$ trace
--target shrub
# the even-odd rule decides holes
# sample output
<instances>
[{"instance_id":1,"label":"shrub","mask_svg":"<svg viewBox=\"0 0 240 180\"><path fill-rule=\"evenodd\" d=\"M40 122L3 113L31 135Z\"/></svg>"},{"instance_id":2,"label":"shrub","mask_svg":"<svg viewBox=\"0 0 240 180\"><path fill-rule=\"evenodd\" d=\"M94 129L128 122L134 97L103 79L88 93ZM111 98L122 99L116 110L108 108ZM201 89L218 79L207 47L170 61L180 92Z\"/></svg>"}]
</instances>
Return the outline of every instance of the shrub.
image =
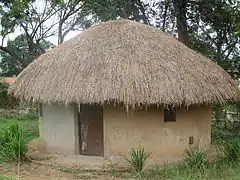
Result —
<instances>
[{"instance_id":1,"label":"shrub","mask_svg":"<svg viewBox=\"0 0 240 180\"><path fill-rule=\"evenodd\" d=\"M8 91L9 84L2 82L0 82L0 108L3 109L12 109L17 107L18 105L19 107L19 100L17 99L13 96L9 94L8 95L7 89Z\"/></svg>"},{"instance_id":2,"label":"shrub","mask_svg":"<svg viewBox=\"0 0 240 180\"><path fill-rule=\"evenodd\" d=\"M223 143L224 147L224 152L225 158L226 158L230 161L239 161L240 157L240 142L237 140L230 140L232 141L227 141Z\"/></svg>"},{"instance_id":3,"label":"shrub","mask_svg":"<svg viewBox=\"0 0 240 180\"><path fill-rule=\"evenodd\" d=\"M143 170L146 163L147 158L152 154L150 153L145 151L145 149L139 146L139 147L135 149L133 148L132 147L130 153L129 157L124 157L129 164L132 171L135 171L133 172L138 173L142 171Z\"/></svg>"},{"instance_id":4,"label":"shrub","mask_svg":"<svg viewBox=\"0 0 240 180\"><path fill-rule=\"evenodd\" d=\"M25 160L27 149L26 141L24 140L23 133L23 129L20 125L19 123L15 122L14 123L12 122L3 129L0 134L0 148L1 158L3 158L3 160L12 161L16 161L20 160L21 161Z\"/></svg>"},{"instance_id":5,"label":"shrub","mask_svg":"<svg viewBox=\"0 0 240 180\"><path fill-rule=\"evenodd\" d=\"M197 149L187 149L186 151L185 149L184 161L185 165L191 168L193 168L200 169L204 167L206 161L205 160L205 156L203 152L201 150Z\"/></svg>"},{"instance_id":6,"label":"shrub","mask_svg":"<svg viewBox=\"0 0 240 180\"><path fill-rule=\"evenodd\" d=\"M217 142L221 141L224 137L224 129L216 123L212 125L211 133L211 137L213 142Z\"/></svg>"}]
</instances>

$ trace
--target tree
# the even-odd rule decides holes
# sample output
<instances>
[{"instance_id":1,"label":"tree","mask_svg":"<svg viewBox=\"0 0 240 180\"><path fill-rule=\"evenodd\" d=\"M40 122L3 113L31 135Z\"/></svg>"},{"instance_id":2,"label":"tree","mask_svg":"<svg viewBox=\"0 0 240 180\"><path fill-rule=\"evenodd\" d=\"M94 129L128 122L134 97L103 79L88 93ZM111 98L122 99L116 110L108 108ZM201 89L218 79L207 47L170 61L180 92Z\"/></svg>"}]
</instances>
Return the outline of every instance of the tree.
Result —
<instances>
[{"instance_id":1,"label":"tree","mask_svg":"<svg viewBox=\"0 0 240 180\"><path fill-rule=\"evenodd\" d=\"M199 1L183 0L172 0L175 11L175 16L177 20L177 27L178 37L181 42L193 49L198 51L207 56L224 68L227 71L235 78L240 78L239 59L239 33L238 35L240 20L240 9L239 5L237 1L231 0L221 0L217 1L213 0L203 0Z\"/></svg>"},{"instance_id":2,"label":"tree","mask_svg":"<svg viewBox=\"0 0 240 180\"><path fill-rule=\"evenodd\" d=\"M21 35L12 40L13 41L8 41L7 46L6 48L10 50L11 51L10 54L5 52L1 52L0 55L1 55L0 68L2 70L1 72L1 76L10 76L17 75L30 63L34 60L35 56L30 50L28 44L26 40L25 35ZM44 50L54 47L54 45L53 44L45 40L40 43L41 48ZM14 56L15 53L17 57L18 55L18 59L15 59L15 54Z\"/></svg>"},{"instance_id":3,"label":"tree","mask_svg":"<svg viewBox=\"0 0 240 180\"><path fill-rule=\"evenodd\" d=\"M177 24L178 36L179 40L187 46L189 46L190 45L189 40L189 38L187 26L187 19L186 15L187 11L188 0L173 0L173 3L175 11L175 15L177 20Z\"/></svg>"},{"instance_id":4,"label":"tree","mask_svg":"<svg viewBox=\"0 0 240 180\"><path fill-rule=\"evenodd\" d=\"M101 21L105 21L117 19L121 18L138 21L141 21L146 24L149 24L149 20L146 13L146 7L145 9L146 4L139 0L90 0L86 0L83 9L87 14L90 14L94 16L92 17Z\"/></svg>"},{"instance_id":5,"label":"tree","mask_svg":"<svg viewBox=\"0 0 240 180\"><path fill-rule=\"evenodd\" d=\"M62 43L66 35L71 31L76 30L83 29L91 25L91 21L87 18L86 14L83 14L81 10L83 5L84 5L84 1L78 0L65 0L53 1L41 0L36 2L41 3L43 8L38 9L38 4L33 1L29 1L25 0L24 8L20 9L18 7L15 11L14 6L1 6L1 16L2 14L1 22L2 28L1 35L5 36L13 32L15 28L21 27L25 32L30 42L33 38L36 42L54 35L57 35L59 40L58 44Z\"/></svg>"},{"instance_id":6,"label":"tree","mask_svg":"<svg viewBox=\"0 0 240 180\"><path fill-rule=\"evenodd\" d=\"M236 2L237 1L223 1L207 0L191 3L191 8L192 12L191 17L192 21L190 25L189 29L193 29L191 34L193 42L192 43L196 43L196 39L200 41L205 43L205 48L204 52L198 48L196 49L208 56L220 65L226 70L234 77L236 78L240 77L240 75L236 75L236 67L239 67L238 62L239 58L236 58L240 55L239 52L239 37L236 33L239 27L240 21L240 8Z\"/></svg>"},{"instance_id":7,"label":"tree","mask_svg":"<svg viewBox=\"0 0 240 180\"><path fill-rule=\"evenodd\" d=\"M202 0L198 1L190 0L151 0L147 1L139 0L72 0L43 1L45 11L37 12L32 1L24 0L26 2L22 11L17 8L16 12L22 19L17 18L11 14L14 8L13 3L9 5L4 5L3 12L3 16L9 17L2 22L4 32L11 32L12 29L21 26L25 33L28 40L29 47L33 47L31 51L37 56L45 51L40 50L39 42L50 36L58 35L58 44L61 44L68 33L73 30L82 30L98 22L121 18L133 20L152 25L174 35L178 36L179 40L189 47L194 49L214 60L228 71L236 76L239 52L238 48L239 44L238 39L238 34L240 28L239 15L239 5L233 0L221 0L217 1L213 0ZM0 47L1 50L10 53L6 47ZM53 24L49 23L50 19L54 19ZM19 0L14 1L19 3ZM9 28L13 25L14 28Z\"/></svg>"},{"instance_id":8,"label":"tree","mask_svg":"<svg viewBox=\"0 0 240 180\"><path fill-rule=\"evenodd\" d=\"M66 1L61 1L55 4L54 8L56 9L56 13L58 21L57 27L58 29L58 44L59 44L63 43L64 39L69 32L71 31L78 30L82 30L92 25L93 23L93 21L92 20L88 18L88 14L82 10L86 2L79 0L64 0Z\"/></svg>"},{"instance_id":9,"label":"tree","mask_svg":"<svg viewBox=\"0 0 240 180\"><path fill-rule=\"evenodd\" d=\"M27 43L29 51L35 58L45 52L41 45L45 39L54 34L50 30L54 25L54 23L48 27L45 25L51 17L55 14L55 10L49 8L49 7L45 6L43 12L38 12L35 4L30 1L24 1L24 8L13 8L17 5L7 6L1 6L1 16L2 14L1 23L2 29L1 33L2 37L2 43L0 47L0 50L6 53L14 59L21 62L21 57L16 53L7 47L3 47L4 41L6 36L14 32L17 27L24 31L24 36L21 36L21 38L24 38ZM16 0L14 3L21 2Z\"/></svg>"},{"instance_id":10,"label":"tree","mask_svg":"<svg viewBox=\"0 0 240 180\"><path fill-rule=\"evenodd\" d=\"M34 59L45 52L46 48L47 49L53 46L46 41L46 39L52 36L58 36L58 44L61 44L66 36L70 31L83 29L91 25L91 21L83 14L81 10L83 2L79 0L71 0L59 1L58 3L51 1L41 1L43 8L38 9L37 4L33 1L25 1L24 8L20 9L19 8L15 9L16 3L21 1L16 0L9 4L2 4L0 9L2 17L1 20L2 29L1 33L2 37L2 44L0 47L1 55L3 59L1 64L2 68L5 68L2 73L6 75L17 74L25 67ZM15 31L16 28L20 28L24 33L13 41L8 42L8 46L3 46L5 37ZM25 47L23 49L19 49L20 45ZM44 46L47 44L47 47Z\"/></svg>"},{"instance_id":11,"label":"tree","mask_svg":"<svg viewBox=\"0 0 240 180\"><path fill-rule=\"evenodd\" d=\"M17 98L13 96L7 93L9 92L7 91L10 85L8 83L1 81L0 82L0 108L3 109L11 109L15 108L20 105L18 104L20 103L18 99L15 99Z\"/></svg>"}]
</instances>

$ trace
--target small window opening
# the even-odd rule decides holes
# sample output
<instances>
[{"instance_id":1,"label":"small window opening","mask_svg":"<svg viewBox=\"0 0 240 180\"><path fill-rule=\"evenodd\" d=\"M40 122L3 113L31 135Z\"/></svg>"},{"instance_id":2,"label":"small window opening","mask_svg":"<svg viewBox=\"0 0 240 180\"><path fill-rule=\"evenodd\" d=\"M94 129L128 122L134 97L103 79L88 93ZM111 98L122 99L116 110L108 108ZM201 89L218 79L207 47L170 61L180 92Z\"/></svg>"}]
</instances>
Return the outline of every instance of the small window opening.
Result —
<instances>
[{"instance_id":1,"label":"small window opening","mask_svg":"<svg viewBox=\"0 0 240 180\"><path fill-rule=\"evenodd\" d=\"M195 137L191 136L189 138L189 145L195 144L194 143L194 138Z\"/></svg>"},{"instance_id":2,"label":"small window opening","mask_svg":"<svg viewBox=\"0 0 240 180\"><path fill-rule=\"evenodd\" d=\"M165 109L164 110L164 122L176 122L176 108L167 108Z\"/></svg>"}]
</instances>

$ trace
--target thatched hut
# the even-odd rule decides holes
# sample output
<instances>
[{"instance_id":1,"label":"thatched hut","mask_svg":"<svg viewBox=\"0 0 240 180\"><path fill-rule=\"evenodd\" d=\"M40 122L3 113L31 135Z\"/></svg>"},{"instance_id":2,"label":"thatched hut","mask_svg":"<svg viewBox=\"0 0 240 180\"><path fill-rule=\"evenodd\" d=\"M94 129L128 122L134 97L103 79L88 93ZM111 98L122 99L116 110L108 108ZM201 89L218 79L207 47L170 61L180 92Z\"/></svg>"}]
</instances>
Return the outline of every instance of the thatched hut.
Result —
<instances>
[{"instance_id":1,"label":"thatched hut","mask_svg":"<svg viewBox=\"0 0 240 180\"><path fill-rule=\"evenodd\" d=\"M51 152L56 152L109 157L109 156L126 155L132 147L137 147L140 143L147 151L152 152L151 158L154 162L158 161L178 159L189 146L196 146L203 148L209 147L211 140L211 103L222 103L226 101L239 99L239 89L230 75L212 61L193 51L177 40L158 29L135 22L124 20L117 20L108 22L89 28L70 40L48 51L33 62L20 74L10 90L15 96L26 101L41 103L42 105L40 116L41 121L40 126L41 137L46 144L46 149Z\"/></svg>"}]
</instances>

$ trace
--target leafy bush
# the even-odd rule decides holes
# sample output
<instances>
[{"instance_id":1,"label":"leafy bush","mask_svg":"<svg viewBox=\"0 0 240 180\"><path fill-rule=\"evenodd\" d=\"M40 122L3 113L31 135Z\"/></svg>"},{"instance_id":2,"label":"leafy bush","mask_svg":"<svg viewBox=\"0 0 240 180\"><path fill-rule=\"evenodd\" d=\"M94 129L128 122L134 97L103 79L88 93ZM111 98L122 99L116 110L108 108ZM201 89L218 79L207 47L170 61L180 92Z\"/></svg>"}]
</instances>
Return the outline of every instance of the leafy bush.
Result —
<instances>
[{"instance_id":1,"label":"leafy bush","mask_svg":"<svg viewBox=\"0 0 240 180\"><path fill-rule=\"evenodd\" d=\"M197 149L187 149L186 151L185 149L184 161L185 165L191 168L193 168L200 169L204 167L205 163L206 162L204 153L201 150Z\"/></svg>"},{"instance_id":2,"label":"leafy bush","mask_svg":"<svg viewBox=\"0 0 240 180\"><path fill-rule=\"evenodd\" d=\"M213 142L217 142L222 141L223 138L225 138L224 135L224 129L216 123L215 122L212 126L211 131L211 138Z\"/></svg>"},{"instance_id":3,"label":"leafy bush","mask_svg":"<svg viewBox=\"0 0 240 180\"><path fill-rule=\"evenodd\" d=\"M17 99L13 96L9 94L8 95L7 89L8 91L9 84L2 82L0 82L0 108L3 109L12 109L17 107L18 105L19 107L19 100Z\"/></svg>"},{"instance_id":4,"label":"leafy bush","mask_svg":"<svg viewBox=\"0 0 240 180\"><path fill-rule=\"evenodd\" d=\"M147 158L152 154L150 153L145 151L145 149L139 146L139 147L135 149L133 148L131 148L130 154L129 156L131 157L125 157L126 161L129 163L131 170L132 170L136 173L138 173L142 171L146 163Z\"/></svg>"},{"instance_id":5,"label":"leafy bush","mask_svg":"<svg viewBox=\"0 0 240 180\"><path fill-rule=\"evenodd\" d=\"M230 161L239 161L240 157L240 142L237 140L230 140L232 141L227 141L223 143L224 147L224 151L225 157L226 158Z\"/></svg>"},{"instance_id":6,"label":"leafy bush","mask_svg":"<svg viewBox=\"0 0 240 180\"><path fill-rule=\"evenodd\" d=\"M23 133L23 129L20 125L20 124L16 122L12 122L3 129L0 134L0 148L1 158L3 158L3 160L12 161L16 161L20 160L21 161L25 160L27 149L26 141L24 140Z\"/></svg>"}]
</instances>

